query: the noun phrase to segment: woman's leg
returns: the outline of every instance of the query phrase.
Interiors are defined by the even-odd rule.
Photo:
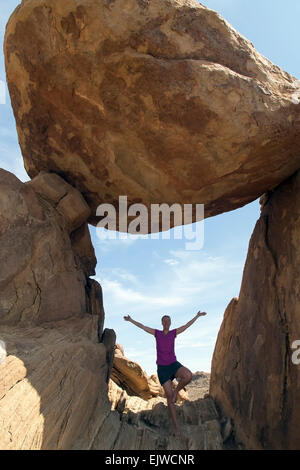
[[[172,401],[173,397],[173,389],[171,380],[169,380],[163,384],[163,386],[165,393],[167,399],[168,407],[171,417],[174,426],[175,434],[176,435],[180,435],[179,425],[178,424],[174,402]]]
[[[191,381],[192,377],[192,372],[187,368],[183,366],[178,369],[174,375],[175,375],[175,377],[180,379],[180,381],[177,386],[173,392],[173,397],[172,402],[176,404],[177,395],[179,391],[187,385]]]

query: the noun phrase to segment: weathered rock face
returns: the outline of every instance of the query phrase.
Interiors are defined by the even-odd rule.
[[[110,414],[107,381],[110,366],[109,357],[111,345],[98,342],[109,335],[106,329],[103,333],[104,315],[101,285],[87,276],[95,274],[96,260],[89,233],[87,222],[90,210],[81,194],[57,175],[48,173],[41,173],[30,182],[22,183],[13,174],[0,169],[0,336],[2,351],[0,366],[0,449],[89,449],[102,424]]]
[[[299,168],[300,116],[298,81],[260,55],[252,45],[215,12],[192,0],[129,0],[125,2],[118,0],[25,0],[16,9],[8,22],[4,44],[7,79],[25,166],[30,177],[36,176],[40,170],[50,170],[61,175],[83,194],[91,209],[89,222],[97,224],[96,207],[103,202],[111,202],[118,210],[118,195],[127,195],[129,204],[140,201],[150,209],[150,203],[204,203],[206,217],[234,209],[254,200],[266,191],[273,188]]]
[[[0,338],[5,342],[8,355],[5,362],[0,365],[0,448],[4,450],[45,449],[89,449],[100,428],[111,412],[107,392],[105,377],[107,372],[106,349],[103,344],[99,344],[97,334],[97,316],[86,314],[80,318],[74,317],[33,327],[1,326]]]
[[[151,450],[221,450],[227,448],[224,444],[223,429],[214,402],[211,397],[191,402],[187,401],[181,406],[176,405],[176,412],[184,437],[179,439],[172,435],[173,430],[166,399],[159,396],[146,400],[136,396],[130,396],[121,388],[111,380],[109,384],[109,395],[112,411],[108,421],[104,423],[100,434],[94,439],[93,449],[107,449],[132,450],[136,449]],[[109,434],[109,440],[105,437]]]
[[[149,378],[146,373],[139,364],[129,359],[124,355],[124,351],[121,345],[116,345],[112,370],[111,377],[113,381],[127,391],[128,394],[138,396],[144,399],[149,399],[160,394],[161,389],[160,385]]]
[[[250,449],[300,449],[300,365],[292,362],[293,342],[300,339],[300,170],[291,177],[261,199],[261,214],[250,240],[239,297],[231,300],[224,314],[224,318],[217,340],[212,362],[210,392],[224,413],[233,417],[239,438]]]
[[[0,302],[0,324],[15,325],[33,325],[74,316],[79,317],[87,312],[98,315],[103,330],[104,312],[100,294],[95,302],[96,290],[101,291],[101,286],[87,276],[95,274],[96,260],[86,221],[90,213],[90,209],[79,192],[55,174],[43,173],[29,182],[23,183],[14,175],[0,168],[0,287],[1,291]]]

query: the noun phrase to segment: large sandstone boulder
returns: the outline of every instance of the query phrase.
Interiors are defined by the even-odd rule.
[[[234,209],[254,200],[266,191],[273,188],[299,168],[300,119],[299,82],[258,53],[250,42],[242,36],[215,12],[193,0],[68,0],[23,0],[11,16],[7,25],[4,45],[7,80],[26,170],[31,178],[43,170],[52,171],[62,176],[82,193],[91,210],[88,221],[95,224],[101,217],[96,217],[96,207],[103,202],[113,203],[118,211],[118,195],[127,195],[129,205],[140,201],[150,209],[150,203],[204,203],[206,217]]]
[[[212,361],[210,392],[223,412],[234,419],[238,437],[248,449],[300,449],[300,366],[292,357],[295,352],[294,342],[300,338],[300,170],[290,178],[261,198],[261,214],[250,240],[239,296],[231,300],[225,312],[223,321],[217,340]]]
[[[0,303],[0,324],[15,325],[34,325],[48,321],[59,320],[75,316],[79,317],[88,312],[98,316],[100,329],[103,330],[104,314],[100,285],[88,276],[95,273],[96,260],[86,221],[91,211],[81,194],[56,174],[41,173],[31,181],[23,183],[13,174],[0,168],[0,286],[1,290]]]
[[[138,363],[129,359],[124,355],[124,351],[121,345],[116,345],[111,376],[112,380],[122,388],[126,390],[128,394],[138,396],[145,399],[149,399],[159,395],[161,387],[152,380],[149,379],[146,373]]]

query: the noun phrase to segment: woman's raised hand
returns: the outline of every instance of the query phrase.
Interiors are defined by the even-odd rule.
[[[197,314],[199,316],[197,317],[204,316],[208,313],[199,311]]]
[[[124,320],[126,321],[130,321],[131,319],[132,318],[128,315],[126,316],[124,316]]]

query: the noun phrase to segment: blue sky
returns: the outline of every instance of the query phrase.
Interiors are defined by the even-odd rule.
[[[237,210],[204,220],[204,244],[200,251],[188,251],[185,247],[186,240],[175,240],[171,229],[169,239],[140,238],[120,240],[99,240],[94,226],[90,228],[98,262],[95,278],[102,284],[106,317],[105,327],[115,329],[117,336],[117,342],[123,345],[126,356],[140,363],[149,375],[156,372],[155,338],[122,319],[128,313],[136,320],[150,327],[161,329],[161,316],[168,313],[172,320],[171,328],[176,328],[186,323],[200,310],[208,312],[205,317],[201,317],[187,330],[176,338],[175,349],[177,359],[194,372],[198,370],[210,371],[211,360],[216,339],[226,307],[232,298],[238,296],[250,237],[260,213],[259,199]],[[250,40],[259,52],[291,74],[300,79],[300,66],[298,58],[300,4],[298,0],[204,0],[202,4],[216,10],[242,34]],[[8,93],[6,87],[6,104],[0,104],[0,166],[14,173],[23,181],[29,180],[24,168]],[[19,0],[0,1],[0,32],[2,44],[7,19],[19,2]],[[1,47],[0,56],[0,80],[5,81],[4,59]]]

